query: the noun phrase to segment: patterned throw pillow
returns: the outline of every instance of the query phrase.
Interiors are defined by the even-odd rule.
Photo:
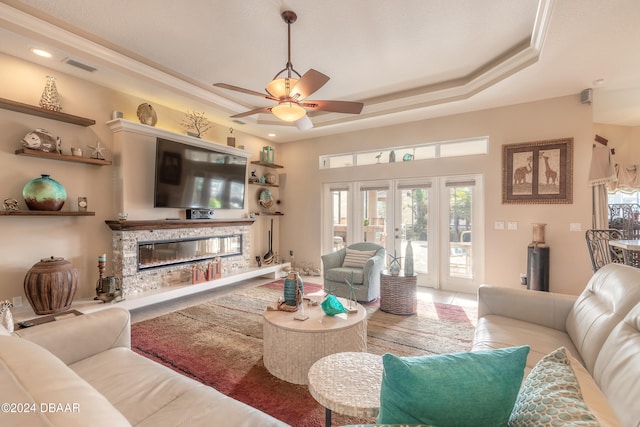
[[[369,259],[374,256],[377,251],[375,250],[366,251],[362,251],[346,248],[346,254],[342,266],[345,267],[349,267],[364,268],[364,266]]]
[[[566,425],[579,426],[601,426],[594,416],[590,411],[584,401],[578,381],[567,356],[565,347],[561,347],[540,360],[528,375],[519,393],[509,421],[508,427],[543,426],[562,426]]]

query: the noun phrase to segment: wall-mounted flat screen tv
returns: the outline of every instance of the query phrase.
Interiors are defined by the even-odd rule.
[[[154,207],[163,208],[186,208],[243,209],[245,201],[245,190],[247,158],[218,151],[214,147],[206,148],[173,141],[157,137],[156,148]]]

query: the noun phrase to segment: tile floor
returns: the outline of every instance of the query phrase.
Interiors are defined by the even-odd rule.
[[[133,323],[156,317],[160,315],[198,304],[213,297],[234,291],[241,287],[251,287],[271,282],[274,279],[264,278],[255,278],[231,285],[192,295],[132,310],[131,317]],[[418,288],[418,299],[427,301],[470,307],[477,306],[477,299],[476,294],[443,291],[430,288]],[[322,283],[322,277],[306,277],[302,276],[303,281],[308,281],[314,283]]]

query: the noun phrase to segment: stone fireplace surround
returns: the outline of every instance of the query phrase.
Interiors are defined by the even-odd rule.
[[[242,254],[221,257],[223,276],[228,276],[237,273],[247,271],[250,265],[251,251],[250,227],[253,223],[254,219],[223,219],[219,220],[182,220],[106,221],[107,225],[112,229],[113,254],[112,269],[114,275],[122,280],[123,297],[126,297],[177,285],[187,285],[191,283],[193,264],[201,264],[206,261],[189,262],[169,265],[151,269],[139,270],[139,243],[157,241],[161,242],[166,241],[189,239],[197,239],[205,237],[239,235],[242,241]]]

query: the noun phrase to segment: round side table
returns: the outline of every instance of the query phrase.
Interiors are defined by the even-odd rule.
[[[381,356],[364,352],[344,352],[330,355],[322,358],[312,365],[308,373],[308,383],[309,391],[316,401],[326,408],[326,427],[331,426],[331,410],[346,415],[358,417],[376,417],[379,412],[383,365]]]
[[[380,272],[380,288],[381,292],[380,301],[380,309],[391,314],[409,315],[417,313],[417,274],[410,276],[406,276],[401,272],[397,275],[393,275],[387,270]]]

